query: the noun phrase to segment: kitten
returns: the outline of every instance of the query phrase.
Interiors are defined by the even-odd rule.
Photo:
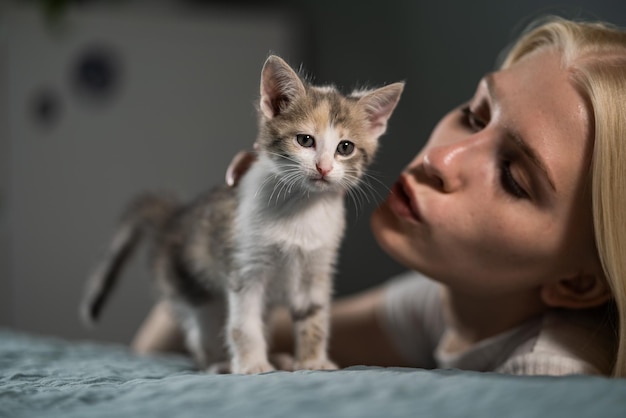
[[[266,320],[269,309],[280,304],[287,306],[295,323],[295,369],[335,369],[335,365],[327,356],[332,275],[345,225],[344,194],[357,186],[378,147],[378,138],[385,132],[387,123],[400,97],[404,83],[395,83],[372,91],[362,90],[343,97],[334,87],[316,87],[303,80],[280,57],[270,56],[262,69],[258,136],[255,144],[256,160],[235,187],[219,186],[189,205],[182,206],[172,199],[157,195],[143,195],[129,206],[114,237],[108,257],[88,282],[81,312],[88,322],[96,319],[122,265],[145,231],[154,236],[153,261],[154,274],[162,297],[170,301],[184,330],[187,345],[200,367],[205,368],[226,361],[233,373],[251,374],[273,370],[267,355]]]

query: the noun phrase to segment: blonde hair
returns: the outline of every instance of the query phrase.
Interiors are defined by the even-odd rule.
[[[613,370],[613,376],[626,377],[626,153],[626,32],[606,23],[577,22],[555,17],[551,17],[534,24],[509,50],[501,67],[506,68],[528,54],[542,48],[555,48],[561,53],[564,67],[570,72],[572,81],[581,94],[585,97],[592,110],[594,129],[594,143],[591,167],[592,203],[596,245],[600,262],[612,293],[617,313],[617,347]]]

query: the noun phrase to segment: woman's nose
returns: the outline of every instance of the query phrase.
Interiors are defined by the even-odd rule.
[[[424,154],[421,163],[421,168],[423,180],[443,193],[451,193],[457,191],[465,185],[473,172],[478,169],[479,145],[481,142],[478,138],[473,137],[449,144],[430,147]]]

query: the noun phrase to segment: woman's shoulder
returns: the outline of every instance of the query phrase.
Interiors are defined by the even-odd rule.
[[[441,288],[441,285],[437,282],[419,272],[410,270],[391,277],[386,281],[385,286],[390,289],[414,292],[417,291],[422,291],[426,289],[437,291]]]
[[[519,346],[506,361],[501,364],[496,371],[504,373],[524,375],[556,375],[579,374],[611,375],[614,342],[608,321],[605,313],[594,310],[575,311],[571,310],[554,310],[547,313],[542,317],[539,333],[525,344]]]
[[[407,326],[414,328],[418,323],[423,328],[438,329],[435,333],[439,333],[442,326],[441,290],[442,286],[437,282],[420,273],[413,271],[409,271],[393,277],[384,285],[385,291],[384,309],[388,317],[393,321],[407,322]]]

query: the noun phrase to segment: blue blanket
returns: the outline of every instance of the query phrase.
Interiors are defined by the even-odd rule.
[[[454,370],[428,370],[395,368],[355,367],[337,371],[276,372],[252,376],[230,375],[210,375],[194,371],[188,359],[176,356],[139,357],[123,346],[67,341],[54,338],[29,335],[0,329],[0,417],[116,417],[350,417],[551,417],[591,417],[595,418],[626,417],[626,380],[583,376],[555,377],[519,377]]]

